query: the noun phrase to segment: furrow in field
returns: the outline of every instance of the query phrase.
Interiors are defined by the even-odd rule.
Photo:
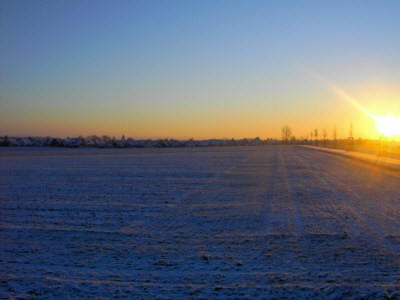
[[[379,202],[375,197],[374,190],[358,190],[357,185],[349,185],[350,182],[357,182],[353,177],[352,181],[342,177],[350,176],[365,177],[362,169],[356,169],[358,173],[352,172],[348,170],[352,166],[336,164],[330,168],[324,168],[317,163],[305,163],[307,160],[307,154],[299,153],[305,165],[309,169],[334,190],[334,199],[338,201],[335,212],[338,219],[342,214],[342,221],[346,226],[346,230],[352,239],[348,242],[353,242],[357,240],[357,245],[368,245],[363,254],[367,258],[373,255],[384,273],[386,269],[399,268],[399,250],[398,245],[394,244],[385,237],[390,236],[395,236],[400,231],[397,222],[388,221],[382,214],[382,209],[376,206]],[[372,206],[374,210],[367,204],[376,201]],[[386,179],[391,181],[390,175]]]

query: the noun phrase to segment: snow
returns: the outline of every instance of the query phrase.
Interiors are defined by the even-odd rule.
[[[386,168],[398,171],[400,170],[400,160],[378,155],[372,154],[363,153],[354,151],[349,151],[338,149],[327,148],[311,146],[303,145],[301,146],[310,149],[329,153],[363,161],[364,162],[374,164]]]
[[[143,298],[286,298],[367,298],[400,297],[400,173],[343,157],[295,146],[272,146],[244,147],[118,149],[71,148],[0,148],[0,298],[57,298],[61,297],[90,298],[132,297]]]

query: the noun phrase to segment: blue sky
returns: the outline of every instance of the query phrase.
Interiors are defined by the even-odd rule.
[[[329,88],[308,74],[301,66],[305,66],[343,88],[370,109],[383,114],[399,114],[400,50],[400,2],[396,1],[1,1],[0,42],[0,134],[33,135],[125,134],[136,137],[205,137],[279,136],[279,127],[288,123],[297,135],[304,135],[315,127],[333,127],[336,122],[343,132],[350,121],[361,122],[364,136],[372,130],[367,118],[339,99]]]

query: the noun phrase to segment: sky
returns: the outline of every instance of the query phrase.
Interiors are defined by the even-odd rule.
[[[280,127],[288,124],[296,137],[307,137],[315,128],[322,132],[325,128],[330,138],[336,124],[338,137],[347,137],[352,122],[355,137],[375,138],[379,136],[376,123],[364,110],[378,116],[400,116],[400,1],[150,1],[73,1],[13,1],[1,0],[0,6],[0,135],[19,136],[52,136],[107,135],[119,137],[123,135],[136,138],[206,138],[280,137]],[[335,87],[357,102],[359,106],[349,101]]]

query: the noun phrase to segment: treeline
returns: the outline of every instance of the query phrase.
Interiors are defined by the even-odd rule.
[[[281,142],[276,139],[270,139],[262,140],[258,137],[254,138],[234,139],[219,139],[197,140],[191,139],[187,140],[165,139],[138,139],[126,138],[123,136],[119,139],[109,137],[105,135],[101,137],[94,135],[86,137],[64,138],[66,139],[49,137],[16,137],[0,136],[0,146],[5,147],[61,147],[76,148],[83,147],[106,148],[149,148],[156,147],[160,148],[169,147],[199,147],[222,146],[256,146],[272,144],[280,144]]]

